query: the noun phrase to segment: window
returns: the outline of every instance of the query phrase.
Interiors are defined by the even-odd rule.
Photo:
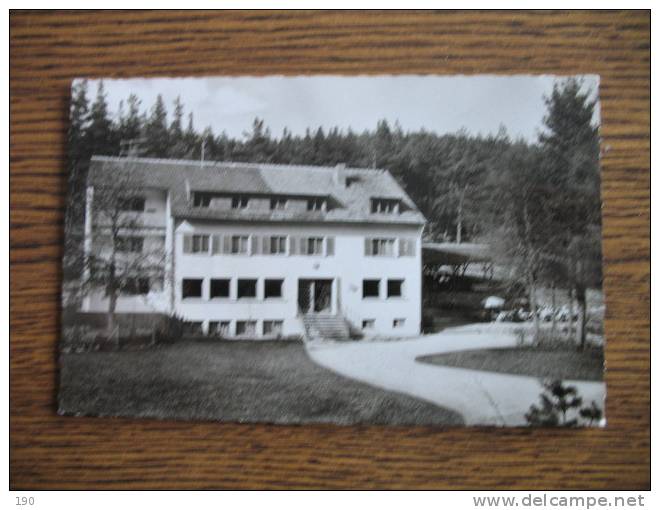
[[[236,335],[256,335],[256,321],[236,321]]]
[[[287,239],[286,236],[271,236],[270,239],[269,254],[286,254],[286,243]]]
[[[403,280],[395,279],[391,279],[387,281],[387,298],[397,297],[402,297],[402,292]]]
[[[282,298],[282,291],[283,279],[266,279],[264,285],[264,299],[273,298]]]
[[[141,237],[133,236],[121,236],[117,238],[116,248],[118,252],[135,253],[141,253],[143,249],[143,243],[144,239]]]
[[[243,209],[248,207],[248,203],[249,201],[248,197],[244,196],[238,196],[236,197],[232,197],[232,201],[231,205],[233,209]]]
[[[375,319],[366,319],[362,321],[362,329],[373,329],[375,326]]]
[[[308,199],[307,204],[307,210],[310,211],[322,211],[326,209],[326,200],[322,198],[314,198],[312,199]]]
[[[312,238],[307,238],[307,255],[323,255],[323,238],[319,237],[314,237]]]
[[[283,329],[283,320],[263,320],[263,335],[270,335],[281,336]]]
[[[229,335],[230,329],[230,321],[209,321],[209,327],[208,331],[209,335],[218,336],[224,337]]]
[[[192,235],[192,246],[191,253],[208,253],[209,249],[209,235]]]
[[[379,290],[380,280],[375,279],[373,280],[369,280],[365,279],[363,282],[363,298],[374,297],[379,297]]]
[[[287,200],[283,198],[272,198],[270,202],[270,209],[273,210],[283,210],[285,209],[287,204]]]
[[[358,176],[347,176],[345,180],[345,184],[346,188],[352,187],[350,186],[352,185],[361,182],[361,178]]]
[[[121,199],[119,203],[119,209],[123,211],[138,212],[143,212],[145,208],[145,198],[138,196]]]
[[[210,279],[210,298],[229,298],[230,294],[230,279]]]
[[[195,234],[197,235],[184,235],[183,242],[183,253],[209,253],[209,235]]]
[[[257,292],[256,294],[257,280],[255,279],[238,279],[237,296],[238,299],[245,298],[256,298]]]
[[[136,278],[132,277],[126,280],[122,289],[122,294],[129,295],[145,295],[149,293],[150,287],[149,282],[149,278],[145,277]]]
[[[248,254],[248,246],[249,236],[240,236],[236,235],[231,237],[231,254]]]
[[[184,334],[193,335],[198,335],[203,333],[203,326],[202,322],[196,321],[186,321],[183,326]]]
[[[394,256],[395,239],[367,239],[365,246],[365,255],[382,256]]]
[[[182,279],[182,299],[193,298],[202,298],[202,279]]]
[[[371,198],[371,213],[383,213],[390,214],[399,212],[399,205],[400,201],[396,199],[381,199]]]
[[[395,329],[403,327],[405,324],[405,318],[398,318],[393,320],[393,328]]]
[[[207,193],[194,193],[193,198],[193,207],[209,207],[211,200],[211,195]]]

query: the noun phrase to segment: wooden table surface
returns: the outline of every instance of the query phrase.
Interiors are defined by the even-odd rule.
[[[520,489],[593,488],[642,489],[650,487],[650,15],[647,11],[625,12],[191,12],[11,12],[10,19],[10,484],[12,488],[459,488]],[[606,153],[602,158],[608,395],[607,406],[608,427],[604,430],[457,429],[314,426],[280,426],[60,417],[56,415],[57,353],[65,181],[65,149],[70,81],[76,77],[200,76],[285,74],[430,73],[448,74],[509,73],[597,74],[601,75],[602,131]]]

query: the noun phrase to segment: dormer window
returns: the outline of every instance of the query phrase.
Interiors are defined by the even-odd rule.
[[[210,206],[211,198],[210,194],[204,193],[193,193],[193,207],[202,207],[207,208]]]
[[[390,214],[399,213],[400,209],[400,201],[396,199],[389,199],[371,198],[371,213],[378,214]]]
[[[361,180],[359,176],[347,176],[345,180],[345,184],[346,188],[350,188],[351,186],[360,182]]]
[[[314,198],[312,199],[308,199],[307,204],[307,211],[325,211],[327,208],[327,201],[322,198]]]
[[[232,200],[231,204],[233,209],[243,209],[247,208],[249,200],[248,197],[244,196],[237,196],[232,198]]]
[[[270,202],[270,209],[273,210],[283,210],[286,208],[287,200],[283,198],[272,198]]]

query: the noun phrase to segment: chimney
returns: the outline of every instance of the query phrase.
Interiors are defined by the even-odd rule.
[[[335,185],[339,185],[341,180],[341,175],[345,169],[347,164],[343,163],[337,163],[335,167],[333,173],[333,181]]]

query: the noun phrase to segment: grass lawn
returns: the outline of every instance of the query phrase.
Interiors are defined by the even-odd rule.
[[[476,350],[470,350],[418,357],[417,361],[445,366],[543,378],[603,381],[603,349],[589,349],[584,351],[548,349],[529,347],[524,347],[499,348]]]
[[[60,413],[90,415],[151,417],[185,419],[205,419],[227,421],[288,423],[329,422],[347,424],[359,423],[424,424],[462,424],[462,417],[454,412],[408,396],[383,390],[345,378],[311,362],[302,343],[285,341],[227,342],[217,341],[179,344],[146,351],[97,352],[62,354],[59,402]]]

